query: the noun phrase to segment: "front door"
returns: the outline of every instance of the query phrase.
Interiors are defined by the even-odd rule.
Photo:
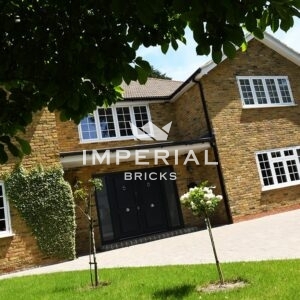
[[[125,180],[123,172],[122,174],[113,175],[108,177],[108,192],[112,195],[114,195],[115,216],[119,234],[119,239],[131,237],[153,232],[165,230],[167,227],[167,221],[164,200],[162,196],[161,186],[159,181],[153,181],[141,179],[137,181],[133,180]],[[146,170],[143,174],[147,174]]]
[[[171,171],[171,167],[164,167],[160,168],[154,168],[128,172],[132,174],[133,180],[125,180],[124,172],[107,174],[102,177],[104,185],[104,189],[96,193],[99,220],[101,231],[102,242],[116,241],[129,238],[172,229],[178,228],[182,226],[182,219],[179,201],[174,180],[153,180],[150,175],[157,174],[161,171],[168,175]],[[140,177],[135,177],[135,173],[139,173]]]

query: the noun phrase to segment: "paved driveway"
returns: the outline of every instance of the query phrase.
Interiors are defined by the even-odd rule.
[[[213,233],[220,262],[249,261],[254,261],[291,258],[296,258],[300,259],[300,209],[287,212],[229,225],[213,228]],[[97,254],[97,258],[100,268],[122,267],[129,266],[149,266],[183,264],[193,264],[210,263],[214,262],[214,258],[207,230],[196,232],[123,248]],[[16,276],[61,271],[89,269],[88,256],[83,256],[73,261],[52,265],[0,276],[0,279]]]

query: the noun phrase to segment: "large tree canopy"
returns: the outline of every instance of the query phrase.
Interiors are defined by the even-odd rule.
[[[93,0],[0,0],[0,163],[7,161],[7,149],[17,157],[30,151],[28,143],[18,137],[19,132],[25,131],[26,126],[31,122],[33,113],[47,106],[50,111],[58,110],[62,120],[73,120],[78,123],[87,113],[104,104],[110,104],[122,97],[119,86],[123,79],[128,84],[132,79],[144,84],[151,70],[149,63],[138,57],[136,51],[141,46],[159,46],[165,54],[170,46],[177,50],[179,41],[185,42],[184,31],[187,26],[193,31],[194,38],[198,45],[196,49],[198,55],[207,55],[211,53],[215,62],[220,62],[223,51],[228,57],[234,56],[237,47],[245,46],[244,28],[261,39],[267,26],[275,32],[279,27],[286,31],[293,26],[293,16],[299,17],[300,0],[211,0],[207,1],[195,0]]]

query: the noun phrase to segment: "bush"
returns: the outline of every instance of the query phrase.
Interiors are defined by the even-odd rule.
[[[192,210],[193,214],[200,216],[206,216],[210,213],[214,212],[219,203],[222,199],[222,195],[215,195],[212,190],[214,187],[208,185],[207,180],[198,186],[190,188],[188,192],[180,197],[180,200],[182,204]]]
[[[43,253],[55,257],[71,259],[75,257],[75,207],[71,187],[63,178],[63,170],[57,167],[46,169],[39,167],[33,169],[27,172],[23,167],[18,167],[6,178],[5,183],[8,198],[16,207],[27,224],[31,229],[37,240],[39,246]]]

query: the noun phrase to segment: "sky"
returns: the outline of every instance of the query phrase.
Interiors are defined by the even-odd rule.
[[[170,47],[169,51],[165,54],[162,53],[159,47],[139,48],[138,54],[146,60],[156,69],[170,77],[174,80],[185,81],[191,74],[208,61],[210,61],[210,57],[206,56],[198,56],[195,51],[196,45],[193,39],[191,31],[188,31],[186,37],[187,42],[186,45],[180,44],[179,48],[175,51]],[[282,42],[291,48],[300,53],[300,20],[296,19],[293,27],[286,34],[284,31],[278,30],[275,34],[268,30],[266,30]]]

